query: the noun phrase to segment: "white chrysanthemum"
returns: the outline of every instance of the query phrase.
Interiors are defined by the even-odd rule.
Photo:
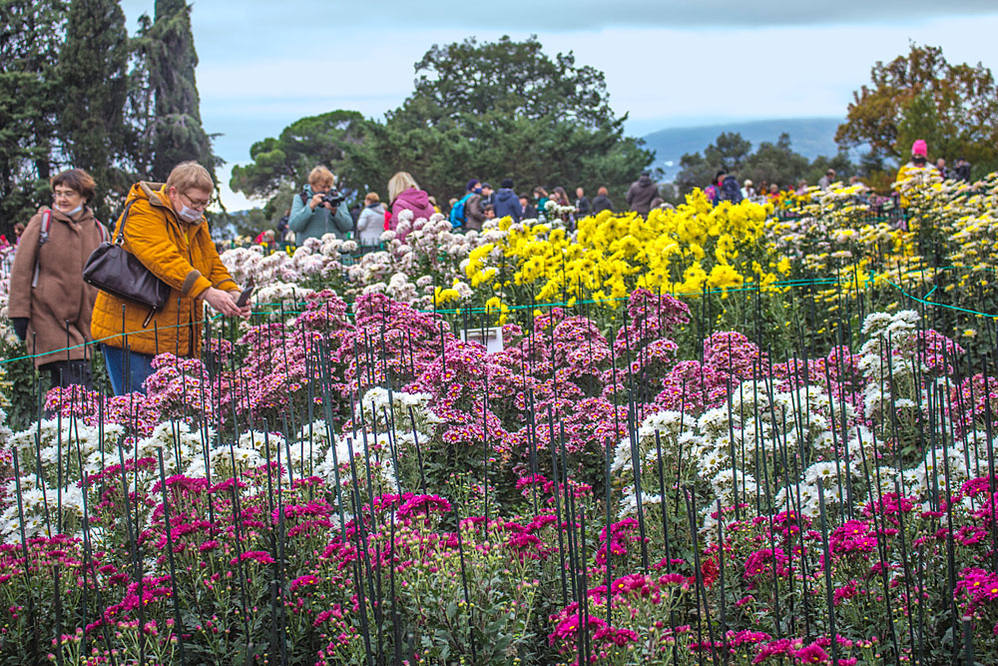
[[[618,511],[618,518],[637,517],[637,498],[634,485],[623,488]],[[643,493],[641,502],[643,510],[647,511],[649,505],[655,505],[663,503],[660,495],[654,494]]]
[[[839,483],[841,479],[842,467],[834,462],[819,462],[813,464],[805,470],[804,477],[805,482],[810,485],[815,485],[820,482],[825,488],[829,488],[833,484]]]
[[[614,455],[611,467],[611,471],[616,472],[630,466],[632,461],[631,452],[631,442],[630,438],[626,437],[619,441],[614,450]]]

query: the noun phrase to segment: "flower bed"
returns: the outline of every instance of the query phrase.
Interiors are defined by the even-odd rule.
[[[905,229],[873,225],[856,239],[853,194],[840,190],[803,202],[792,222],[748,204],[707,209],[700,198],[642,221],[603,214],[580,222],[574,237],[556,226],[496,223],[479,234],[454,235],[443,220],[413,221],[405,245],[386,232],[386,250],[350,261],[340,241],[311,241],[290,256],[231,250],[225,258],[241,280],[253,275],[264,291],[249,324],[211,322],[203,359],[159,355],[144,394],[110,397],[76,388],[48,393],[43,419],[15,432],[0,430],[7,451],[0,521],[0,590],[7,597],[0,661],[84,663],[690,663],[989,663],[998,657],[998,532],[994,524],[996,392],[991,322],[940,307],[906,281],[933,261],[918,249],[930,216],[945,240],[934,252],[985,253],[986,212],[969,221],[969,208],[986,206],[994,186],[989,180],[973,195],[939,186]],[[982,255],[972,265],[918,279],[948,295],[939,275],[979,279],[990,260]],[[504,348],[492,354],[465,333],[500,326]],[[980,311],[990,304],[951,299],[947,305]],[[900,262],[902,278],[868,276]],[[840,238],[851,244],[848,258],[827,251]],[[819,282],[849,271],[866,282]]]

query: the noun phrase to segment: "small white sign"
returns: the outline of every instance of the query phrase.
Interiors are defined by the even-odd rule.
[[[477,328],[461,329],[459,333],[462,340],[466,342],[471,341],[477,342],[484,345],[488,353],[494,353],[504,350],[502,331],[502,327],[491,327],[486,329]]]

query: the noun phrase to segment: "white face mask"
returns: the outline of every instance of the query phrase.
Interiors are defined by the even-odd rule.
[[[69,211],[65,211],[65,214],[70,217],[74,217],[83,210],[83,206],[82,204]]]
[[[187,222],[192,223],[200,219],[202,215],[202,213],[183,204],[181,208],[177,213],[180,218]]]

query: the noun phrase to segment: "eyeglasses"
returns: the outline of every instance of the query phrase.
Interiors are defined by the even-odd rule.
[[[78,194],[75,190],[71,189],[57,189],[53,191],[53,198],[69,198],[73,196]]]
[[[180,194],[190,203],[191,207],[196,208],[203,209],[210,203],[210,199],[206,200],[196,200],[189,197],[185,192]]]

